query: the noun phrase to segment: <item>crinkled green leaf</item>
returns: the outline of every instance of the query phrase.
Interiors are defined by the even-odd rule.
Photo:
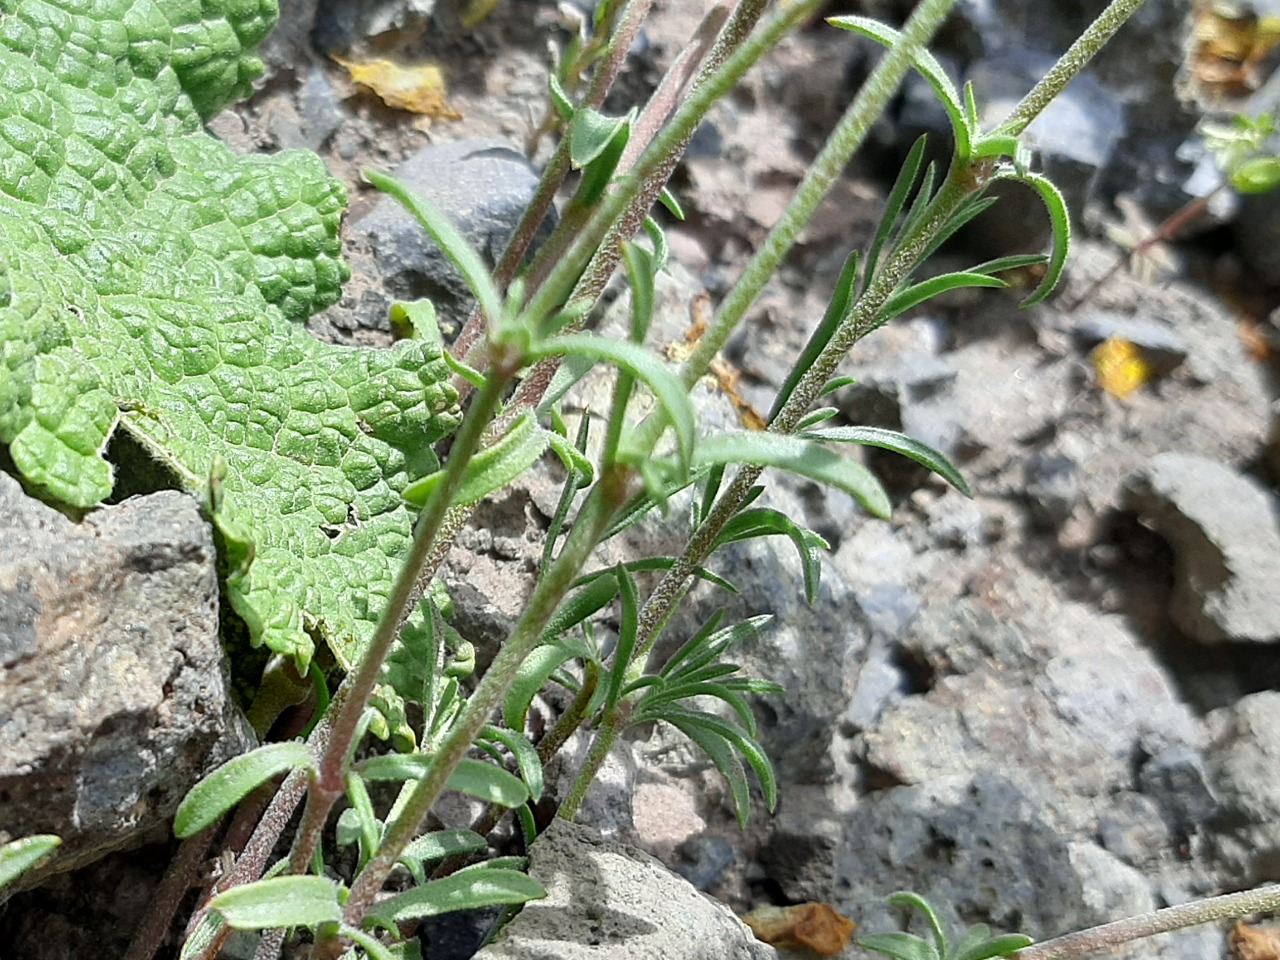
[[[33,835],[17,839],[0,846],[0,889],[2,889],[30,868],[53,852],[61,843],[61,838],[55,835]]]
[[[275,877],[236,887],[218,895],[210,903],[210,907],[220,913],[232,928],[248,930],[293,927],[314,927],[320,924],[340,922],[342,915],[340,899],[341,889],[334,881],[324,877],[305,875]]]
[[[344,278],[338,230],[346,194],[313,153],[288,152],[240,158],[204,130],[201,120],[246,91],[259,68],[248,52],[275,19],[271,0],[162,4],[120,0],[7,5],[0,37],[0,425],[0,438],[21,475],[45,495],[80,508],[92,507],[110,495],[115,477],[102,452],[117,426],[134,438],[190,491],[203,491],[219,458],[227,464],[214,523],[243,548],[227,578],[228,597],[256,640],[305,662],[318,635],[328,640],[343,667],[355,662],[367,641],[410,539],[413,512],[399,495],[415,474],[413,456],[456,425],[456,399],[439,349],[412,340],[385,351],[320,344],[301,322],[338,299]]]
[[[463,871],[409,890],[376,905],[366,916],[368,921],[394,930],[398,923],[458,911],[505,904],[518,904],[545,897],[546,893],[542,885],[527,875],[512,869],[487,868]]]
[[[230,759],[207,775],[193,787],[180,804],[175,815],[174,832],[178,838],[190,837],[213,823],[257,787],[278,774],[295,769],[314,767],[314,757],[306,743],[293,741],[265,745]]]

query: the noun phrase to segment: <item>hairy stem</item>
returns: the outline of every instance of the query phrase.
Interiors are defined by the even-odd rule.
[[[603,764],[621,732],[626,728],[626,716],[631,712],[628,704],[621,702],[608,712],[594,738],[589,752],[569,792],[560,806],[557,816],[568,821],[575,819],[599,769]]]
[[[1018,960],[1070,960],[1108,951],[1123,944],[1192,926],[1238,918],[1257,913],[1271,912],[1280,909],[1280,883],[1255,889],[1172,906],[1153,912],[1087,929],[1033,945],[1017,953]]]
[[[291,873],[306,873],[333,803],[345,792],[345,771],[363,713],[395,639],[411,598],[417,594],[421,569],[432,552],[454,496],[461,485],[466,465],[479,448],[486,430],[500,404],[504,389],[520,365],[519,358],[507,357],[494,364],[485,387],[478,393],[459,428],[442,482],[433,493],[415,526],[413,541],[397,575],[391,594],[383,609],[373,637],[357,669],[344,686],[343,694],[332,712],[331,735],[308,793],[303,822],[290,860]]]
[[[603,476],[599,485],[591,493],[558,558],[538,583],[521,618],[471,696],[447,738],[441,744],[427,774],[417,784],[396,821],[390,826],[379,851],[354,881],[345,910],[346,923],[358,927],[406,845],[417,835],[421,824],[450,777],[503,700],[523,662],[541,640],[542,634],[563,597],[571,588],[631,487],[630,472],[616,467]]]
[[[874,121],[879,118],[914,62],[915,54],[926,47],[956,0],[923,0],[902,29],[902,41],[888,50],[848,108],[805,175],[778,223],[774,226],[723,303],[681,371],[682,380],[690,389],[703,375],[782,262],[798,236],[862,142]]]
[[[999,126],[997,133],[1018,135],[1064,90],[1067,85],[1092,59],[1128,19],[1144,4],[1147,0],[1113,0],[1048,72],[1018,104],[1008,119]]]

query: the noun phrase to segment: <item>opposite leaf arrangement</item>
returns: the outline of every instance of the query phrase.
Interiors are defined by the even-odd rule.
[[[429,303],[398,305],[392,319],[410,333],[390,351],[339,348],[312,340],[301,323],[337,299],[346,271],[337,254],[343,192],[311,154],[236,158],[201,125],[262,72],[251,51],[275,21],[274,0],[205,0],[201,20],[180,0],[0,2],[0,160],[0,441],[31,491],[87,511],[113,491],[106,441],[123,432],[204,502],[219,534],[227,596],[254,641],[317,687],[319,715],[306,741],[270,743],[213,771],[182,802],[174,829],[196,851],[207,849],[224,814],[235,808],[253,836],[189,925],[182,956],[212,958],[231,929],[264,931],[259,957],[278,956],[289,935],[311,943],[312,956],[418,957],[415,922],[451,910],[525,902],[544,893],[513,857],[479,860],[500,817],[513,810],[527,843],[539,830],[533,804],[552,799],[572,819],[610,748],[626,728],[664,722],[688,737],[725,777],[739,821],[747,821],[752,775],[772,810],[778,787],[748,697],[783,692],[731,662],[732,651],[768,625],[763,617],[734,625],[718,613],[659,662],[653,652],[693,582],[734,589],[706,565],[720,546],[760,537],[786,536],[801,556],[806,597],[816,598],[823,539],[775,510],[756,505],[762,471],[776,467],[849,492],[870,515],[886,517],[890,500],[872,472],[837,449],[850,443],[898,451],[967,493],[965,481],[943,455],[894,431],[843,424],[821,398],[845,384],[836,368],[860,337],[949,289],[1006,286],[999,273],[1045,264],[1032,304],[1054,290],[1066,259],[1070,225],[1060,193],[1032,165],[1017,137],[1142,1],[1115,0],[1003,125],[983,133],[971,86],[958,91],[925,47],[954,0],[923,0],[900,31],[858,16],[830,21],[888,48],[798,188],[794,199],[679,370],[646,347],[667,247],[653,207],[680,213],[665,184],[699,122],[765,52],[817,11],[820,0],[717,6],[643,112],[608,118],[599,109],[650,6],[646,0],[605,0],[555,68],[546,128],[563,134],[529,211],[493,272],[430,205],[381,173],[367,178],[410,209],[468,282],[478,306],[449,353],[442,346]],[[942,177],[912,148],[868,248],[849,257],[827,309],[775,400],[766,429],[700,434],[690,394],[911,68],[931,83],[953,124],[953,155]],[[450,598],[428,582],[476,503],[526,473],[550,449],[567,475],[528,607],[478,680],[473,649],[450,624]],[[982,193],[1002,179],[1024,183],[1044,199],[1054,234],[1052,254],[1009,257],[920,281],[913,274],[944,241],[991,203]],[[891,933],[863,943],[900,960],[987,960],[1026,947],[1028,939],[975,930],[950,948],[930,907],[913,894],[898,897],[929,920],[933,941]],[[595,569],[598,545],[684,494],[690,524],[684,552]],[[630,285],[630,332],[621,340],[582,331],[585,321],[619,265]],[[577,730],[593,735],[586,761],[566,797],[544,798],[543,768]],[[465,792],[488,807],[470,829],[421,831],[443,791]],[[609,408],[569,417],[573,383],[601,364],[615,369]],[[531,703],[549,684],[564,689],[569,707],[535,744],[526,732]],[[0,885],[54,849],[57,838],[31,837],[0,849]],[[579,173],[556,232],[528,263],[528,243],[571,172]],[[289,858],[271,863],[271,850],[303,798],[306,803]],[[330,826],[355,866],[338,880],[321,839]],[[333,698],[313,658],[319,640],[344,676]],[[241,801],[285,773],[267,808]],[[377,784],[400,784],[386,810],[374,801]],[[157,944],[138,942],[129,957],[150,957]],[[447,437],[451,447],[442,464],[431,445]],[[361,750],[370,732],[392,749]]]

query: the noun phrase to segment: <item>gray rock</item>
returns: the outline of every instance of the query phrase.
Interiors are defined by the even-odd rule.
[[[1209,825],[1210,843],[1214,856],[1233,881],[1245,886],[1280,876],[1280,693],[1270,691],[1247,696],[1225,712],[1225,730],[1208,755],[1210,778],[1219,800],[1219,812]]]
[[[65,843],[43,872],[52,873],[77,868],[160,830],[186,792],[208,768],[247,748],[252,740],[230,699],[226,668],[218,637],[218,600],[213,539],[192,498],[165,491],[96,511],[78,524],[25,495],[15,480],[0,472],[0,515],[6,518],[0,537],[0,824],[10,837],[44,832],[60,835]]]
[[[649,856],[625,845],[605,841],[588,829],[557,819],[530,848],[530,874],[547,888],[548,898],[527,903],[492,943],[477,954],[477,960],[588,960],[669,960],[765,960],[776,956],[776,950],[756,941],[750,931],[726,907],[711,900]]]
[[[1126,505],[1170,542],[1176,556],[1177,580],[1170,613],[1180,628],[1203,643],[1230,640],[1267,642],[1280,638],[1280,599],[1274,588],[1280,580],[1280,537],[1274,496],[1255,481],[1207,458],[1187,454],[1169,453],[1159,455],[1128,479]]]
[[[1175,744],[1159,752],[1144,763],[1138,773],[1138,784],[1141,791],[1156,802],[1169,825],[1183,836],[1195,833],[1213,815],[1217,807],[1217,801],[1210,783],[1203,759],[1198,751],[1185,744]]]
[[[1072,864],[1070,848],[1039,795],[992,771],[974,776],[954,775],[935,778],[928,783],[872,794],[848,814],[837,868],[839,894],[832,904],[860,921],[862,929],[886,929],[891,921],[885,909],[866,906],[895,889],[913,889],[931,900],[953,926],[958,917],[983,917],[999,928],[1024,932],[1036,937],[1072,929],[1089,919],[1081,878]],[[787,896],[809,897],[810,888],[786,888]],[[811,892],[831,889],[823,884]]]
[[[396,168],[394,176],[445,214],[491,267],[497,261],[533,195],[539,175],[525,157],[502,140],[484,138],[423,149]],[[387,308],[397,300],[432,299],[445,329],[464,320],[473,300],[463,279],[411,214],[395,199],[383,196],[367,215],[347,225],[345,254],[351,262],[353,275],[372,285],[366,290],[349,292],[340,304],[328,312],[331,322],[340,325],[334,316],[359,310],[359,321],[367,326],[385,323]],[[543,225],[544,235],[555,225],[552,216]]]
[[[415,27],[420,28],[431,15],[435,5],[435,0],[347,0],[343,2],[322,3],[314,19],[314,43],[326,53],[345,53],[353,45],[368,38],[392,31]]]

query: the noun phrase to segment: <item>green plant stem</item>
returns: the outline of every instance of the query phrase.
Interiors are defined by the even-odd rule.
[[[553,302],[529,306],[531,315],[538,316],[566,299],[572,302],[595,301],[617,267],[621,240],[634,234],[659,196],[702,119],[713,104],[723,97],[761,56],[821,4],[819,0],[802,0],[794,7],[781,11],[728,55],[728,42],[715,44],[688,97],[641,156],[634,170],[616,180],[611,194],[590,221],[591,225],[602,219],[606,228],[596,239],[588,252],[587,265],[559,298],[547,298]],[[539,403],[560,362],[554,358],[539,363],[522,382],[512,402],[513,407],[531,407]],[[733,39],[739,39],[747,28],[745,22],[734,25]],[[551,278],[539,290],[539,297],[550,286]],[[569,278],[563,266],[555,272]],[[753,12],[749,6],[744,12],[744,18]]]
[[[330,738],[309,789],[302,822],[291,857],[290,872],[301,874],[307,871],[332,805],[345,792],[345,772],[362,716],[395,639],[411,598],[417,593],[421,568],[431,553],[469,460],[479,448],[485,431],[499,407],[504,390],[521,363],[518,357],[502,357],[493,366],[485,387],[477,395],[458,430],[442,483],[434,492],[415,525],[412,545],[400,568],[369,645],[357,669],[344,686],[344,692],[333,708]]]
[[[1026,128],[1088,63],[1130,17],[1144,4],[1147,0],[1113,0],[1048,72],[1017,105],[1010,116],[999,127],[996,133],[1020,135]]]
[[[784,6],[755,32],[703,83],[698,84],[645,151],[630,174],[618,179],[582,233],[570,247],[568,253],[530,300],[526,313],[536,321],[549,316],[567,300],[581,275],[584,265],[590,262],[615,223],[633,203],[644,187],[693,133],[712,105],[725,96],[760,57],[820,5],[821,0],[798,0]]]
[[[570,139],[564,136],[539,180],[535,195],[523,214],[494,271],[494,283],[502,290],[510,283],[552,206],[555,196],[571,168]],[[603,104],[652,5],[652,0],[631,0],[621,14],[618,28],[614,33],[602,64],[593,77],[585,99],[585,107],[598,108]],[[466,361],[483,333],[484,319],[478,307],[472,312],[454,344],[454,355]],[[554,233],[560,236],[569,236],[569,228],[562,223]],[[460,387],[460,399],[464,399],[471,386],[462,381],[466,388]],[[536,285],[540,278],[530,277],[531,284]],[[554,235],[548,245],[559,241]]]
[[[583,683],[570,706],[557,720],[553,727],[538,743],[537,751],[540,762],[545,766],[587,718],[587,709],[596,691],[600,676],[600,669],[596,664],[588,662],[585,668]]]
[[[1280,909],[1280,883],[1255,889],[1172,906],[1153,912],[1083,930],[1030,946],[1015,955],[1020,960],[1072,960],[1107,951],[1126,943],[1193,926],[1222,921]]]
[[[718,310],[708,328],[680,371],[684,383],[691,388],[704,374],[781,263],[798,236],[862,142],[875,119],[880,117],[911,67],[917,52],[926,47],[956,0],[923,0],[902,29],[902,41],[887,51],[848,108],[805,175],[778,223],[773,227]]]
[[[621,732],[625,729],[631,706],[622,700],[607,712],[603,722],[595,734],[588,754],[569,792],[561,804],[557,816],[571,822],[575,819],[599,769],[603,764]]]
[[[565,595],[569,591],[622,503],[631,493],[632,479],[630,470],[615,467],[606,473],[588,498],[559,556],[537,585],[522,616],[471,696],[447,738],[441,743],[428,773],[418,782],[398,818],[391,824],[377,854],[355,879],[344,911],[347,924],[358,927],[406,845],[416,836],[422,822],[456,768],[502,702],[523,662],[540,642],[544,629]]]

